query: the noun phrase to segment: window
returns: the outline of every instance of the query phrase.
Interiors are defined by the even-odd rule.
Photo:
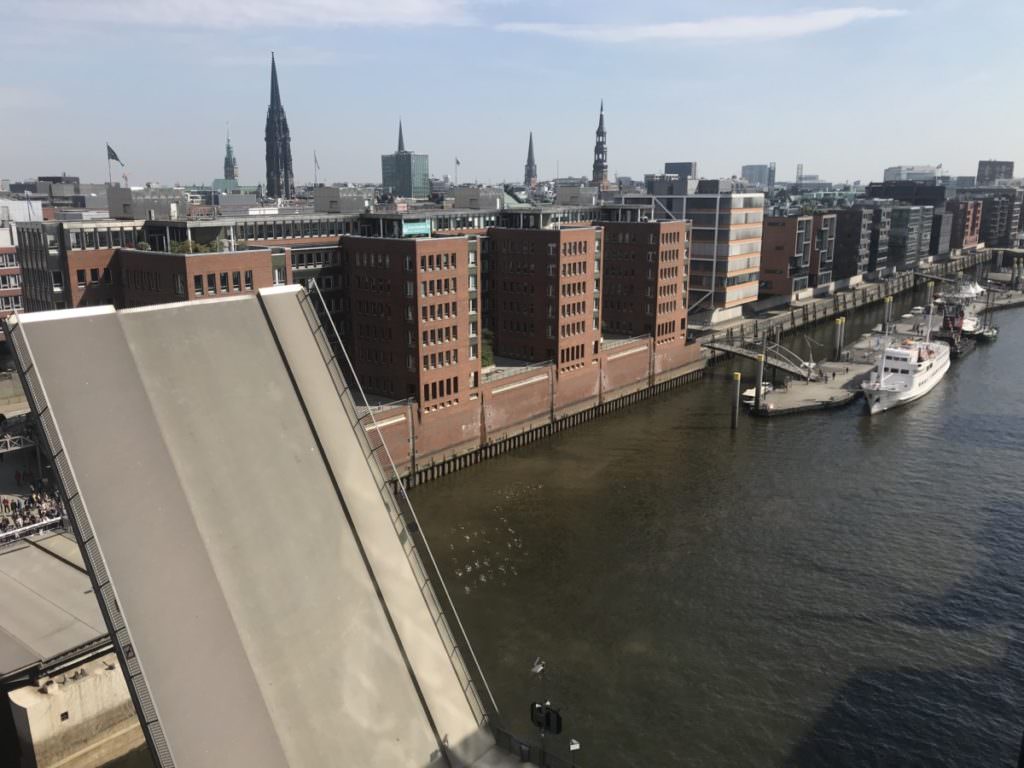
[[[273,285],[283,285],[285,282],[285,271],[284,267],[273,267]]]
[[[90,283],[95,284],[99,283],[100,277],[100,273],[98,268],[91,268],[90,271]]]
[[[185,279],[184,275],[180,274],[175,274],[175,294],[179,296],[185,296],[186,289],[185,286]]]
[[[52,285],[53,291],[58,292],[63,291],[64,284],[63,283],[63,273],[57,269],[51,272],[52,280]]]
[[[111,284],[111,274],[109,268],[104,268],[102,276],[103,283],[107,284]]]
[[[216,277],[215,273],[209,273],[207,276],[207,287],[208,293],[212,294],[216,294]]]
[[[220,274],[220,292],[224,293],[228,292],[228,272],[224,272]]]
[[[204,293],[203,279],[202,275],[195,275],[193,279],[194,283],[194,294],[201,297]]]
[[[241,273],[238,271],[234,271],[232,274],[232,287],[235,292],[241,291]]]
[[[253,290],[253,274],[252,270],[246,270],[245,273],[245,290]]]

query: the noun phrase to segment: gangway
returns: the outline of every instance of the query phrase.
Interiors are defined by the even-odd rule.
[[[785,372],[802,379],[813,381],[820,379],[820,369],[811,361],[804,361],[800,356],[778,343],[767,344],[763,342],[751,341],[730,342],[712,338],[706,341],[700,342],[703,347],[717,351],[753,360],[758,362],[762,353],[765,357],[765,365]]]

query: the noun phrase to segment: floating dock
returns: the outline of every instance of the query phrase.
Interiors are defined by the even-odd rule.
[[[750,408],[753,415],[773,417],[817,410],[825,410],[846,406],[861,396],[861,382],[867,377],[874,366],[874,362],[862,361],[823,362],[818,368],[823,374],[821,380],[813,381],[789,379],[784,386],[777,387],[763,396],[760,409]]]

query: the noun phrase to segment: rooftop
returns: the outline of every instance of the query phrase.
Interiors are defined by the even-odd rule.
[[[108,634],[77,544],[69,534],[57,533],[22,541],[0,549],[0,679],[94,641],[102,641]]]

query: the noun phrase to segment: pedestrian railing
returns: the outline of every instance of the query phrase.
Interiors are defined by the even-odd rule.
[[[64,517],[52,518],[33,524],[23,526],[5,531],[0,532],[0,545],[4,544],[8,544],[30,535],[49,531],[64,530]]]
[[[492,728],[497,745],[504,750],[515,756],[522,762],[528,762],[540,768],[577,768],[575,760],[565,758],[554,753],[546,747],[542,747],[522,739],[499,728]]]
[[[300,303],[344,410],[367,459],[376,484],[404,552],[470,707],[479,725],[489,725],[498,708],[476,657],[404,487],[398,480],[400,476],[374,418],[374,410],[368,403],[315,279],[300,295]],[[481,689],[487,697],[481,698]]]

